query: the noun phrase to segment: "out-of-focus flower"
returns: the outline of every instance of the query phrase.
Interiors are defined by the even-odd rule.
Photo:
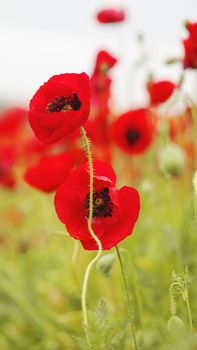
[[[186,155],[184,151],[179,145],[174,143],[169,143],[171,144],[166,145],[164,149],[160,152],[159,159],[159,165],[160,169],[165,175],[176,176],[180,176],[183,172],[185,168],[186,164]]]
[[[43,85],[38,90],[30,102],[29,115],[29,121],[32,128],[38,139],[44,143],[49,144],[56,142],[68,135],[78,128],[83,125],[88,118],[90,106],[90,100],[89,77],[84,73],[79,74],[64,74],[56,75],[51,78]]]
[[[96,114],[97,113],[102,110],[104,110],[105,111],[108,106],[110,97],[110,93],[111,79],[106,75],[100,74],[94,73],[96,74],[93,74],[90,81],[91,91],[91,99],[92,109],[94,109]]]
[[[116,64],[117,60],[117,59],[108,52],[104,50],[102,50],[98,52],[96,60],[95,68],[94,72],[97,73],[105,74]]]
[[[38,163],[28,168],[25,173],[24,176],[25,181],[30,185],[42,191],[47,192],[52,192],[56,190],[58,186],[62,185],[65,180],[69,175],[72,168],[72,159],[70,154],[64,153],[58,154],[50,155],[42,157]]]
[[[11,188],[15,187],[16,183],[16,180],[14,174],[14,170],[13,170],[16,159],[16,154],[14,148],[10,146],[1,146],[0,151],[0,185],[5,186],[3,187]]]
[[[12,109],[5,110],[0,116],[0,138],[9,138],[10,142],[12,141],[12,138],[16,136],[23,131],[23,128],[27,119],[27,111],[23,109],[19,108],[10,108]]]
[[[149,95],[150,99],[150,103],[152,106],[156,106],[160,104],[165,102],[173,93],[177,85],[170,81],[165,80],[163,81],[156,81],[158,82],[149,81],[147,84],[147,88]]]
[[[110,128],[108,124],[109,124],[108,117],[110,113],[109,109],[105,109],[107,110],[101,110],[94,118],[90,118],[86,123],[85,126],[88,137],[92,142],[96,144],[101,146],[105,145],[109,145],[110,139]]]
[[[148,110],[142,108],[140,109],[131,110],[119,116],[117,120],[115,120],[112,126],[112,138],[115,144],[121,148],[124,151],[130,154],[140,154],[144,152],[148,149],[152,142],[155,134],[156,126],[156,116]]]
[[[119,190],[115,187],[116,177],[114,171],[108,164],[98,161],[93,162],[94,170],[94,183],[93,206],[93,217],[92,226],[95,233],[101,241],[102,249],[110,249],[131,234],[139,214],[140,204],[139,194],[134,188],[125,186]],[[90,250],[97,250],[98,246],[91,236],[88,229],[87,220],[89,213],[89,168],[87,162],[76,169],[72,171],[68,179],[58,189],[55,196],[55,206],[58,217],[66,226],[67,230],[72,237],[80,241],[85,249]]]
[[[110,122],[109,120],[110,116],[110,112],[107,108],[105,111],[101,110],[98,114],[94,116],[89,118],[85,125],[85,130],[86,128],[87,135],[91,142],[93,152],[94,156],[97,160],[102,160],[108,163],[111,163],[111,147],[110,126]]]
[[[107,8],[98,12],[96,17],[99,22],[105,24],[112,23],[116,23],[124,21],[126,17],[124,10],[120,9],[111,8]]]
[[[50,149],[50,146],[41,143],[34,135],[32,136],[26,140],[25,140],[21,151],[21,155],[28,161],[28,158],[31,158],[35,155],[40,156],[45,153]]]
[[[197,67],[197,22],[193,23],[191,22],[187,22],[186,24],[186,28],[188,31],[188,37],[182,41],[183,43],[184,49],[183,66],[185,69],[188,68],[196,69]]]

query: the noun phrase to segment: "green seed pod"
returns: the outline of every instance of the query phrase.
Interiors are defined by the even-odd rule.
[[[164,175],[171,176],[180,176],[183,172],[185,168],[186,164],[186,155],[183,149],[178,145],[174,143],[169,143],[161,152],[159,158],[159,167],[161,171]]]
[[[182,328],[184,326],[183,323],[183,322],[178,316],[174,315],[173,317],[172,315],[168,322],[168,329],[169,331],[173,331],[173,330]]]
[[[98,260],[97,267],[104,275],[104,276],[109,277],[112,269],[115,258],[115,254],[114,253],[110,253],[105,255],[104,255]]]

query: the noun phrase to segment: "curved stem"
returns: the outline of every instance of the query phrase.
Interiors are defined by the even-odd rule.
[[[190,301],[189,303],[189,299],[187,296],[186,300],[186,304],[188,316],[189,321],[190,329],[193,333],[194,330],[193,325],[192,315],[191,312]]]
[[[188,294],[188,291],[185,290],[180,284],[181,283],[175,282],[170,286],[170,293],[172,293],[172,289],[175,287],[179,287],[181,291],[184,302],[185,300],[187,310],[188,318],[191,331],[193,332],[194,328],[193,329],[193,324],[191,310]]]
[[[86,130],[82,127],[81,126],[81,131],[82,137],[88,160],[90,176],[90,182],[89,203],[89,210],[88,223],[88,227],[90,234],[97,244],[98,248],[98,252],[94,259],[90,262],[86,270],[83,283],[82,292],[82,308],[84,323],[85,326],[88,326],[87,303],[86,298],[88,281],[90,272],[93,266],[99,258],[102,252],[102,247],[101,243],[99,239],[95,234],[92,228],[93,210],[93,175],[94,175],[93,170],[93,163],[92,158],[89,141],[86,135]]]
[[[137,350],[139,349],[137,343],[135,332],[135,327],[133,322],[132,309],[130,300],[129,291],[128,285],[125,273],[123,263],[118,246],[116,246],[117,255],[119,260],[121,270],[124,283],[126,291],[128,306],[128,308],[129,320],[132,332],[134,345],[135,350]]]

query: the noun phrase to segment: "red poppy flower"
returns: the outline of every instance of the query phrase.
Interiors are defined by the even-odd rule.
[[[141,109],[131,110],[126,113],[122,114],[117,120],[115,120],[112,126],[112,138],[114,142],[118,146],[124,151],[130,154],[138,154],[142,153],[147,150],[147,149],[151,144],[153,140],[155,132],[156,124],[156,120],[155,116],[151,112],[146,109]]]
[[[29,119],[30,124],[34,132],[40,141],[47,144],[53,143],[66,136],[81,126],[88,119],[90,106],[90,100],[89,77],[84,73],[79,74],[62,74],[54,76],[48,80],[45,84],[40,87],[30,102]]]
[[[149,81],[147,84],[147,89],[149,94],[150,100],[150,104],[154,106],[165,102],[173,93],[176,87],[177,86],[173,83],[169,81],[161,81],[155,82]]]
[[[72,163],[71,156],[66,153],[62,153],[58,154],[50,155],[42,157],[38,163],[28,168],[25,173],[24,176],[25,181],[32,186],[45,192],[51,192],[56,190],[58,186],[62,184],[68,176],[70,172],[72,167]]]
[[[95,69],[95,73],[104,73],[108,72],[110,68],[111,68],[116,64],[117,60],[116,58],[106,51],[104,50],[100,50],[97,55]]]
[[[186,28],[188,31],[191,37],[191,39],[197,42],[197,22],[187,22],[186,24]]]
[[[189,35],[186,39],[182,41],[183,43],[184,49],[184,53],[183,64],[184,68],[189,68],[196,69],[197,67],[197,23],[188,23],[187,22],[186,27],[189,33]]]
[[[15,187],[16,183],[16,179],[15,178],[13,169],[16,159],[16,155],[14,149],[10,146],[1,146],[0,151],[0,185],[4,186],[8,188],[12,188]]]
[[[122,10],[111,8],[106,8],[108,9],[101,10],[97,15],[97,20],[101,23],[105,23],[103,24],[110,23],[114,23],[121,22],[125,20],[125,12]]]
[[[0,117],[0,136],[3,137],[9,137],[7,138],[15,137],[18,133],[22,131],[22,127],[23,127],[25,122],[27,119],[27,111],[23,109],[19,108],[12,108],[3,112],[1,116]]]
[[[110,249],[131,234],[138,217],[140,208],[140,201],[138,193],[134,188],[125,186],[118,190],[115,186],[116,178],[114,171],[106,162],[94,161],[94,183],[93,206],[93,217],[92,226],[95,233],[100,239],[103,249]],[[55,206],[58,217],[65,225],[70,235],[74,238],[81,241],[84,248],[88,250],[94,250],[98,249],[97,245],[90,235],[87,224],[87,220],[89,212],[89,171],[88,164],[85,163],[73,171],[63,185],[57,189],[55,197]]]

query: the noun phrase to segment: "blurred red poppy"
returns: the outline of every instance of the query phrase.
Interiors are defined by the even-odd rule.
[[[124,151],[130,154],[140,154],[144,152],[148,149],[152,142],[155,134],[156,126],[156,119],[155,115],[148,110],[142,108],[140,109],[131,110],[126,113],[122,114],[117,120],[115,120],[112,126],[112,139],[114,143],[118,146]]]
[[[116,63],[117,61],[117,59],[108,52],[104,50],[102,50],[98,52],[96,60],[95,69],[94,73],[107,73],[111,67],[112,68]]]
[[[189,34],[187,38],[183,40],[184,52],[183,64],[184,68],[189,68],[196,69],[197,67],[197,21],[196,23],[192,23],[188,22],[186,25],[186,29],[188,30]]]
[[[104,9],[97,13],[97,20],[101,23],[105,23],[103,24],[110,23],[115,23],[124,21],[126,16],[125,17],[125,12],[122,10],[117,9],[113,8],[106,8],[108,9]]]
[[[91,78],[90,82],[91,90],[91,100],[92,108],[96,109],[96,113],[99,111],[103,110],[105,111],[108,107],[110,96],[110,92],[111,80],[108,76],[107,74],[102,74],[94,73]]]
[[[10,146],[1,146],[0,151],[0,185],[5,186],[3,187],[11,188],[15,187],[16,183],[16,181],[13,168],[16,160],[16,154],[14,148]]]
[[[176,87],[176,84],[166,80],[162,81],[158,81],[158,82],[149,81],[147,84],[147,89],[149,94],[150,100],[150,104],[153,106],[163,103],[172,95]]]
[[[29,117],[29,121],[32,128],[39,140],[46,144],[50,144],[60,140],[84,124],[87,119],[88,119],[90,106],[90,100],[89,77],[84,73],[79,74],[62,74],[54,76],[48,80],[45,84],[40,87],[30,102]]]
[[[42,191],[47,192],[52,192],[56,190],[58,186],[62,184],[68,176],[71,170],[72,166],[72,159],[70,155],[66,153],[61,153],[59,154],[50,155],[42,157],[38,163],[28,168],[25,173],[24,176],[25,181],[30,185]]]
[[[103,249],[110,249],[116,245],[125,238],[131,234],[138,217],[140,208],[140,201],[138,192],[134,188],[125,186],[119,190],[115,187],[116,179],[114,171],[108,164],[98,161],[94,161],[94,184],[93,207],[93,217],[92,226],[95,233],[100,239]],[[97,245],[90,235],[87,224],[87,220],[89,213],[89,168],[87,162],[73,171],[63,185],[58,188],[55,197],[55,206],[58,217],[65,225],[70,235],[74,238],[81,241],[84,248],[88,250],[94,250],[98,249]]]
[[[1,115],[0,116],[0,137],[6,138],[10,138],[11,142],[11,138],[16,136],[17,135],[22,131],[24,126],[27,119],[27,111],[21,108],[10,108],[10,109],[3,111]]]

